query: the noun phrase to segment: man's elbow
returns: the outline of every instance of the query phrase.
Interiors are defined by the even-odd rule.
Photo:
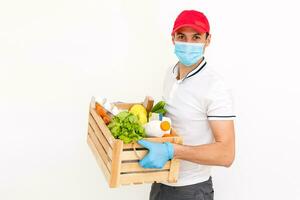
[[[225,145],[222,152],[223,156],[222,154],[223,165],[224,167],[228,168],[233,164],[235,157],[235,147],[234,143],[229,144],[231,145]]]
[[[230,153],[224,156],[223,165],[224,167],[229,168],[233,163],[235,158],[235,154],[234,153]]]
[[[228,168],[233,164],[234,160],[235,159],[230,159],[232,160],[227,160],[225,161],[223,166],[227,168]]]

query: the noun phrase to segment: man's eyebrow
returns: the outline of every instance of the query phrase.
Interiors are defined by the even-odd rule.
[[[193,36],[200,36],[201,38],[201,34],[197,32],[195,33],[190,34]],[[181,33],[183,32],[178,32],[177,35],[184,35],[185,36],[187,34]]]

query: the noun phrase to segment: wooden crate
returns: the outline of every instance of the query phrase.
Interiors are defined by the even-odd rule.
[[[176,159],[169,160],[162,169],[150,169],[142,168],[139,164],[139,157],[137,156],[143,157],[147,154],[148,150],[144,148],[137,143],[128,144],[124,144],[122,140],[115,139],[101,117],[97,114],[93,103],[91,103],[89,113],[88,136],[87,141],[108,183],[111,188],[117,187],[121,185],[137,184],[159,182],[176,182],[178,177],[179,167],[179,161]],[[157,142],[163,142],[182,143],[182,138],[178,136],[173,137],[155,138],[145,138],[145,140]],[[128,109],[134,104],[121,103],[116,104],[116,106],[121,109]]]

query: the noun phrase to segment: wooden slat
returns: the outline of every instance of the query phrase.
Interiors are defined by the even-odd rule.
[[[177,143],[174,141],[178,141],[176,139],[181,137],[177,136],[174,136],[176,137],[153,137],[143,138],[146,140],[154,142],[158,142],[162,143],[164,142],[168,142]],[[128,144],[124,144],[123,149],[132,149],[134,145],[135,148],[143,148],[143,146],[139,145],[136,141],[135,143],[131,144],[133,143]]]
[[[102,132],[99,128],[91,114],[89,116],[89,124],[93,130],[95,134],[104,148],[104,149],[110,158],[111,160],[112,158],[112,148],[106,139]]]
[[[125,144],[123,145],[123,149],[132,149],[134,145],[135,148],[144,148],[142,146],[135,142],[136,143],[131,144],[133,143]]]
[[[101,117],[97,114],[95,109],[91,108],[90,107],[90,112],[92,116],[102,132],[109,144],[112,145],[115,140],[107,126],[105,124]]]
[[[113,154],[112,165],[111,176],[110,187],[115,188],[113,187],[118,187],[120,184],[120,180],[121,162],[121,155],[123,148],[123,141],[122,141],[118,139],[116,140],[115,141],[113,147]]]
[[[120,103],[117,102],[113,104],[119,109],[122,110],[129,110],[133,105],[140,104],[142,105],[142,102],[136,103]]]
[[[139,158],[133,150],[129,150],[131,151],[123,151],[122,154],[121,159],[122,161],[133,160],[139,160]],[[148,150],[136,150],[137,154],[141,157],[140,158],[143,158],[148,152]]]
[[[99,142],[94,132],[90,129],[89,130],[89,136],[93,142],[93,143],[95,146],[98,152],[101,157],[102,160],[105,164],[106,165],[108,170],[111,171],[111,161],[110,159],[104,150],[102,145]]]
[[[89,121],[90,127],[89,125],[88,143],[96,159],[99,166],[101,167],[106,179],[109,183],[110,187],[116,187],[120,185],[148,183],[170,181],[168,182],[176,181],[178,177],[179,167],[179,160],[173,159],[166,164],[162,170],[165,171],[156,171],[159,169],[146,169],[139,166],[138,162],[139,158],[133,150],[133,144],[123,144],[123,142],[114,138],[102,119],[96,112],[94,107],[90,105]],[[174,137],[154,138],[145,138],[145,140],[156,142],[167,142],[178,143],[182,142],[182,139],[179,135]],[[134,148],[143,148],[136,150],[140,157],[142,158],[149,152],[145,148],[134,142]],[[139,103],[117,103],[116,106],[121,109],[128,109],[135,104],[143,104],[143,102]],[[126,162],[122,163],[122,161],[130,161],[134,160],[137,162]],[[117,142],[118,141],[122,143],[122,145]],[[125,149],[129,151],[124,151]]]
[[[171,161],[170,171],[168,179],[169,182],[172,183],[177,181],[179,173],[179,166],[180,164],[178,159],[173,158]],[[181,137],[177,137],[179,138],[175,138],[174,143],[181,144],[183,143],[181,142],[183,142]]]
[[[144,102],[143,101],[143,106],[144,106],[148,114],[150,111],[151,111],[154,103],[154,99],[150,96],[146,96]]]
[[[137,185],[142,184],[144,183],[142,182],[134,182],[133,184]]]
[[[107,168],[105,164],[101,158],[101,157],[95,146],[95,145],[89,135],[87,137],[87,142],[90,147],[95,158],[97,162],[99,167],[101,168],[105,178],[106,178],[107,182],[109,182],[110,177],[110,173]]]
[[[180,164],[178,159],[173,159],[171,160],[170,171],[168,179],[168,182],[172,183],[177,182],[178,177],[179,173],[179,168]]]
[[[168,177],[169,171],[163,171],[159,172],[149,172],[141,173],[125,174],[121,174],[120,179],[120,183],[123,184],[140,183],[150,183],[155,181],[160,182],[167,181],[168,179]]]
[[[144,168],[140,166],[138,162],[135,162],[131,163],[122,163],[121,166],[121,172],[145,172],[149,171],[158,170],[159,169],[157,169]],[[160,169],[159,170],[160,170],[170,169],[171,161],[168,161],[164,166],[162,169]]]

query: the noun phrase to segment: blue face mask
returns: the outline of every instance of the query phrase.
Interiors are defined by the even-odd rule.
[[[179,42],[175,42],[175,53],[179,60],[182,64],[188,67],[190,67],[194,64],[195,64],[203,57],[203,53],[205,44],[203,43],[195,43]]]

